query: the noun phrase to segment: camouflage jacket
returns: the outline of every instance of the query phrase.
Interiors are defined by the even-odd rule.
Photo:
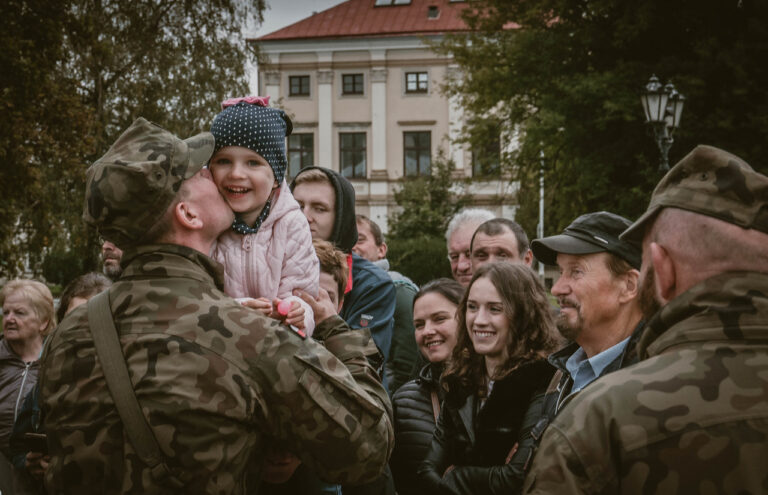
[[[524,486],[524,493],[656,494],[679,493],[765,493],[768,488],[768,308],[768,273],[723,273],[696,285],[669,303],[649,321],[638,346],[641,362],[601,378],[582,391],[560,413],[546,431]]]
[[[136,394],[173,473],[187,485],[177,493],[242,493],[245,465],[261,465],[270,440],[277,439],[285,443],[317,474],[330,482],[359,482],[374,479],[384,469],[393,445],[390,402],[366,356],[377,351],[368,331],[353,331],[336,315],[322,322],[315,330],[315,340],[305,338],[255,311],[242,306],[222,292],[222,266],[197,251],[174,245],[144,246],[124,254],[122,278],[109,289],[111,307]],[[168,488],[157,486],[127,440],[97,359],[84,305],[71,313],[47,341],[42,360],[41,396],[52,461],[45,478],[49,493],[174,493]]]

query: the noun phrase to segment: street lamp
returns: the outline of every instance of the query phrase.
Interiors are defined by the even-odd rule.
[[[677,91],[671,83],[662,86],[657,77],[653,74],[647,85],[641,99],[647,122],[651,125],[662,157],[660,165],[660,171],[669,171],[668,152],[674,141],[672,135],[674,131],[679,125],[685,97]]]

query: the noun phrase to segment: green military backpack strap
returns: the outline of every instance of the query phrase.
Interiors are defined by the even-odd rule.
[[[122,351],[110,307],[108,290],[104,290],[89,300],[87,307],[89,326],[97,354],[103,369],[108,388],[123,424],[124,431],[142,462],[150,467],[153,479],[161,485],[177,488],[185,486],[177,477],[173,475],[165,462],[164,456],[137,400]]]

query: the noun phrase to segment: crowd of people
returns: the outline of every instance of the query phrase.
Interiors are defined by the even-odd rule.
[[[288,116],[261,97],[227,99],[207,132],[184,140],[139,117],[88,170],[84,220],[102,236],[103,273],[87,273],[68,284],[56,309],[47,285],[35,280],[11,280],[2,288],[3,334],[0,344],[0,493],[50,493],[449,494],[580,493],[763,493],[768,487],[768,253],[768,180],[739,158],[714,147],[698,146],[660,181],[643,216],[635,222],[605,210],[578,215],[560,234],[531,241],[518,223],[479,208],[464,209],[447,221],[446,245],[453,278],[438,278],[419,287],[404,274],[390,270],[385,239],[377,222],[356,213],[353,184],[332,169],[308,166],[287,182],[285,140],[293,128]],[[534,260],[560,269],[550,294],[531,268]]]

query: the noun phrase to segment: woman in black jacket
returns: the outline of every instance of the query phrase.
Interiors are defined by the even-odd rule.
[[[417,379],[408,382],[398,389],[393,398],[393,405],[395,433],[395,448],[389,461],[398,495],[410,495],[420,493],[415,471],[424,459],[431,443],[436,420],[442,399],[442,394],[438,382],[445,360],[449,357],[456,343],[457,329],[456,310],[464,292],[463,285],[452,279],[442,278],[427,283],[415,294],[413,311],[415,338],[420,351],[429,362],[421,370]]]
[[[442,378],[446,394],[429,451],[418,472],[423,493],[478,494],[514,493],[524,478],[524,466],[530,456],[533,442],[530,431],[542,413],[544,393],[555,370],[547,363],[546,356],[556,349],[559,341],[544,288],[532,270],[523,264],[500,262],[481,266],[475,273],[457,312],[459,327],[458,340]]]

